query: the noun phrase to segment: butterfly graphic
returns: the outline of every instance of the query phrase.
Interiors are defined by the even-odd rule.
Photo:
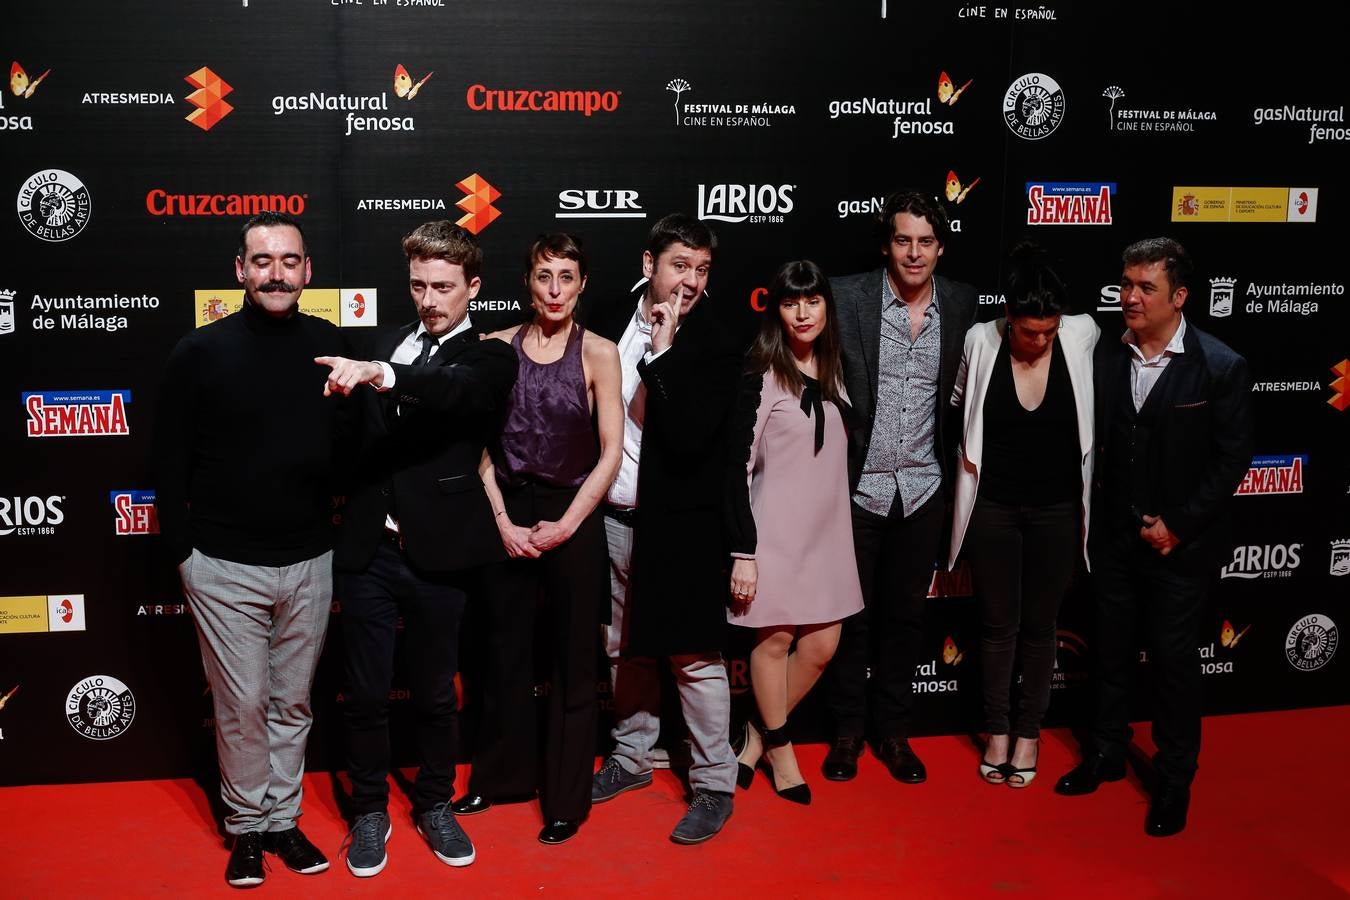
[[[1235,631],[1234,627],[1229,620],[1225,620],[1221,630],[1220,641],[1223,647],[1231,649],[1236,646],[1239,641],[1250,629],[1252,625],[1247,625],[1239,632]]]
[[[10,80],[10,90],[15,97],[31,98],[38,86],[50,73],[50,68],[36,79],[30,82],[28,75],[20,63],[14,60],[11,67]]]
[[[434,73],[430,72],[419,81],[414,83],[405,67],[400,63],[396,68],[394,78],[394,92],[400,99],[413,100],[421,88],[430,78]]]
[[[942,653],[943,663],[950,665],[957,665],[964,659],[964,653],[960,651],[951,636],[947,636],[943,648]]]
[[[971,189],[979,183],[980,177],[975,178],[969,185],[963,186],[954,170],[949,170],[946,182],[945,191],[946,199],[957,204],[961,204]]]
[[[937,92],[938,102],[950,105],[955,104],[964,90],[971,85],[973,79],[968,80],[961,88],[955,89],[954,84],[947,72],[942,71],[939,78]]]

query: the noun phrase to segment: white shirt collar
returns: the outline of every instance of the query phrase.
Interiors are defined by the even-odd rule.
[[[436,338],[438,347],[447,340],[454,337],[459,334],[472,328],[470,317],[467,314],[464,319],[454,328],[449,332]],[[416,342],[420,341],[422,334],[428,333],[424,323],[419,322],[418,327],[412,336],[412,340]]]
[[[1167,354],[1175,355],[1184,353],[1184,337],[1187,326],[1184,314],[1180,319],[1177,329],[1167,345],[1159,356]],[[1122,342],[1131,347],[1138,356],[1143,357],[1142,352],[1139,348],[1137,338],[1132,329],[1127,329],[1122,336]]]

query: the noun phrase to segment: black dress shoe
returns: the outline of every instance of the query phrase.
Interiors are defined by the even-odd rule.
[[[261,832],[250,831],[236,835],[226,871],[226,880],[231,886],[244,888],[260,885],[264,879],[263,836]]]
[[[1078,766],[1060,778],[1053,789],[1056,793],[1067,796],[1085,795],[1094,792],[1101,783],[1122,780],[1126,775],[1124,762],[1110,762],[1100,753],[1086,759]]]
[[[468,794],[451,804],[451,811],[458,816],[466,816],[483,812],[491,808],[492,803],[481,795]]]
[[[885,765],[895,779],[903,783],[912,784],[923,783],[926,779],[926,767],[911,748],[906,738],[890,737],[882,740],[875,750],[878,757]]]
[[[822,766],[822,773],[827,780],[836,781],[849,781],[857,775],[857,761],[864,744],[862,737],[839,737],[834,740]]]
[[[569,820],[554,820],[547,823],[541,830],[538,837],[539,842],[546,844],[561,844],[575,836],[579,830],[580,822]]]
[[[1189,788],[1180,788],[1166,787],[1157,792],[1153,797],[1146,820],[1146,834],[1155,837],[1167,837],[1178,833],[1185,829],[1190,795]]]
[[[263,846],[266,851],[276,854],[291,871],[301,874],[315,874],[325,871],[329,868],[329,861],[321,851],[310,842],[297,826],[288,830],[277,832],[269,832],[264,835]]]

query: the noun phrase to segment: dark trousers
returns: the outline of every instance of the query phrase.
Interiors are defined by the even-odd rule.
[[[865,609],[843,620],[839,645],[826,676],[827,698],[834,715],[836,737],[862,737],[870,729],[877,738],[908,736],[913,703],[913,683],[922,633],[922,621],[944,518],[944,502],[940,491],[908,517],[901,515],[898,496],[890,517],[879,516],[852,505],[852,518],[855,552]]]
[[[982,610],[981,653],[985,726],[989,733],[1036,739],[1049,702],[1056,654],[1056,620],[1062,600],[1070,585],[1081,551],[1080,504],[1076,501],[1037,506],[1010,505],[979,497],[972,510],[964,545]],[[1015,661],[1020,653],[1021,690],[1016,727],[1010,730],[1010,697]]]
[[[1208,584],[1208,574],[1198,574],[1161,556],[1134,533],[1121,532],[1094,539],[1092,557],[1096,606],[1095,630],[1097,705],[1092,737],[1095,751],[1114,761],[1123,761],[1130,736],[1128,702],[1133,676],[1138,663],[1136,630],[1142,627],[1153,683],[1153,736],[1156,747],[1155,771],[1163,785],[1189,786],[1197,768],[1201,731],[1202,675],[1198,650],[1201,634],[1201,620]]]
[[[460,622],[468,596],[457,578],[423,576],[411,569],[397,543],[383,539],[369,567],[362,573],[338,573],[337,584],[345,657],[346,691],[343,711],[347,734],[348,765],[352,786],[352,810],[355,816],[387,809],[390,756],[388,721],[390,691],[393,678],[397,625],[403,620],[403,653],[414,716],[419,767],[414,786],[414,811],[419,814],[450,799],[454,778],[455,729],[457,708],[455,685]]]
[[[473,753],[469,792],[495,801],[523,799],[539,790],[543,819],[582,820],[589,814],[591,781],[596,751],[597,665],[601,634],[598,626],[609,599],[608,557],[603,524],[599,509],[586,519],[568,541],[535,559],[519,558],[489,568],[484,574],[483,617],[488,645],[482,673],[481,716]],[[532,484],[503,490],[507,512],[513,522],[523,526],[560,519],[577,491]],[[548,691],[545,735],[540,759],[535,697],[536,659],[545,660]]]

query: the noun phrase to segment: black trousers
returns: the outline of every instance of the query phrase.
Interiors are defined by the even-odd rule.
[[[597,709],[596,684],[601,633],[598,627],[609,600],[608,555],[603,523],[598,507],[566,542],[535,559],[512,559],[484,570],[483,617],[488,645],[483,663],[480,721],[473,751],[469,791],[495,801],[524,799],[539,791],[543,819],[582,820],[588,815],[596,745]],[[532,483],[502,490],[511,521],[523,525],[560,519],[577,491]],[[543,661],[547,688],[546,721],[541,758],[535,697],[536,661]]]
[[[1036,739],[1049,702],[1056,655],[1056,618],[1081,556],[1080,504],[1076,501],[1036,506],[1010,505],[978,497],[972,511],[964,544],[982,611],[981,654],[985,727],[989,733]],[[1021,691],[1015,730],[1010,728],[1010,697],[1015,661],[1020,654]]]
[[[1092,735],[1095,750],[1110,760],[1123,762],[1130,737],[1128,700],[1137,663],[1138,631],[1142,628],[1153,684],[1153,736],[1157,749],[1153,765],[1162,785],[1189,786],[1197,769],[1201,731],[1202,679],[1199,645],[1209,573],[1201,574],[1160,555],[1134,533],[1117,532],[1094,539],[1092,557],[1096,604],[1095,631],[1097,703]]]
[[[877,738],[908,736],[913,705],[913,683],[922,633],[922,622],[944,518],[944,502],[941,490],[908,517],[900,515],[898,496],[890,517],[879,516],[852,505],[852,518],[855,552],[865,609],[843,620],[839,645],[826,675],[827,698],[835,719],[835,737],[861,737],[869,731]]]
[[[458,663],[459,626],[468,595],[460,578],[422,575],[411,569],[397,542],[383,539],[369,567],[362,573],[338,573],[336,581],[344,646],[346,689],[343,713],[347,731],[348,765],[352,786],[352,811],[356,815],[386,810],[389,788],[389,696],[393,679],[398,622],[403,621],[403,656],[415,719],[415,740],[419,766],[414,787],[414,812],[419,814],[451,798],[455,771],[454,757],[457,704],[454,680]]]

